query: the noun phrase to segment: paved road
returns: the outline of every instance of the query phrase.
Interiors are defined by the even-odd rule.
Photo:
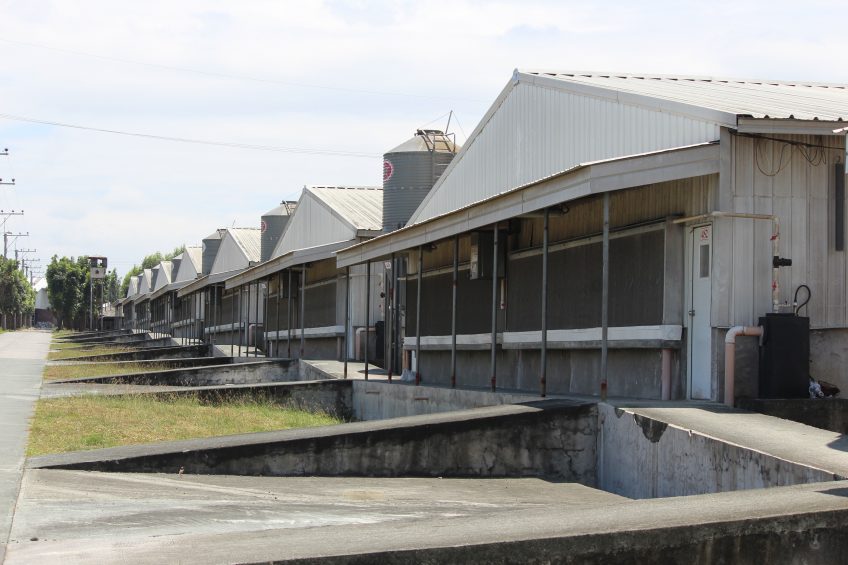
[[[40,393],[42,372],[52,333],[43,331],[17,331],[0,334],[0,431],[0,497],[0,563],[3,562],[11,525],[11,521],[18,495],[23,470],[30,418]]]

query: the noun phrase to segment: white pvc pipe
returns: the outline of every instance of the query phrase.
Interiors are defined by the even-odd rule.
[[[763,326],[757,326],[750,327],[744,326],[734,326],[728,330],[725,339],[725,374],[724,378],[725,382],[724,403],[729,406],[734,406],[735,400],[735,351],[736,337],[740,335],[747,336],[763,336]]]

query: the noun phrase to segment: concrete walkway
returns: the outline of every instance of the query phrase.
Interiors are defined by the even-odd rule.
[[[0,563],[3,562],[22,475],[29,429],[29,421],[40,393],[43,367],[51,338],[51,331],[14,331],[0,334],[0,430],[0,525]]]
[[[575,484],[550,483],[537,479],[293,478],[135,474],[32,470],[26,473],[6,564],[186,564],[275,563],[298,558],[319,564],[324,557],[337,556],[331,563],[438,563],[597,562],[702,563],[722,562],[833,563],[848,508],[845,481],[677,498],[633,501]],[[752,542],[771,536],[797,543],[797,547],[770,556]],[[659,553],[679,545],[679,554]],[[732,549],[720,552],[720,540]]]

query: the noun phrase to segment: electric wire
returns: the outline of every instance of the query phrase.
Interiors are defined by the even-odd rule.
[[[346,87],[305,83],[245,75],[203,70],[134,60],[39,44],[4,38],[0,38],[2,42],[28,47],[64,53],[114,62],[187,73],[217,78],[233,79],[260,83],[275,84],[292,87],[318,89],[372,95],[438,100],[449,100],[475,102],[484,102],[476,99],[432,96],[432,95],[350,88]]]
[[[250,150],[311,155],[318,155],[361,158],[380,158],[382,155],[360,152],[292,147],[284,147],[234,142],[196,139],[183,137],[144,133],[74,124],[8,114],[0,113],[0,119],[5,119],[58,127],[134,137],[154,140],[187,143]]]

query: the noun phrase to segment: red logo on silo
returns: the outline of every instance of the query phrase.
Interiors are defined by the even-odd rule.
[[[386,182],[392,177],[394,168],[392,164],[389,160],[384,160],[383,167],[383,181]]]

